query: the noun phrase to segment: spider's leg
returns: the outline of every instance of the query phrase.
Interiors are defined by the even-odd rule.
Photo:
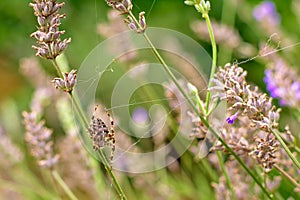
[[[112,162],[114,156],[115,148],[115,136],[114,125],[114,121],[110,114],[107,112],[106,111],[108,118],[109,116],[110,122],[110,130],[107,136],[108,136],[108,143],[111,147],[110,163],[111,162]]]

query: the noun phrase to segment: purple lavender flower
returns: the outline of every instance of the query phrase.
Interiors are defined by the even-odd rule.
[[[132,118],[133,118],[134,122],[138,123],[139,124],[145,124],[147,122],[148,118],[148,114],[147,110],[146,110],[142,107],[140,107],[134,110]]]
[[[274,82],[273,79],[272,75],[273,75],[271,70],[270,69],[266,69],[265,71],[265,75],[264,79],[263,79],[266,84],[266,87],[269,92],[270,92],[270,96],[274,98],[278,98],[279,97],[278,93],[278,89],[279,89]]]
[[[267,21],[273,25],[278,25],[280,21],[280,17],[278,13],[276,12],[276,8],[275,4],[271,1],[265,1],[263,2],[254,8],[253,15],[256,20],[261,22],[262,21]]]
[[[233,124],[237,119],[240,126],[243,122],[241,118],[246,117],[247,121],[245,125],[260,131],[260,135],[256,134],[255,137],[255,144],[254,148],[248,149],[248,155],[250,155],[259,162],[266,172],[270,171],[275,163],[277,148],[278,147],[276,138],[272,134],[272,129],[278,129],[278,122],[280,109],[276,109],[276,107],[272,105],[272,98],[270,98],[265,94],[259,91],[258,87],[253,87],[246,82],[246,74],[248,73],[236,65],[226,64],[224,68],[220,68],[215,75],[214,81],[215,85],[211,90],[219,91],[219,98],[222,100],[226,100],[228,105],[228,111],[233,114],[229,117],[226,120],[228,124]],[[267,82],[272,83],[272,73],[267,71],[267,77],[265,78]],[[237,145],[234,139],[235,135],[230,134],[232,143],[227,142],[230,145]],[[247,145],[247,138],[244,142],[240,143]],[[278,85],[274,84],[273,88]]]
[[[239,114],[239,112],[236,112],[235,114],[231,116],[226,119],[227,123],[232,124],[233,124],[236,119],[238,118]]]
[[[295,70],[287,64],[284,60],[274,54],[273,57],[270,61],[268,67],[265,71],[264,81],[266,84],[266,88],[269,92],[271,97],[278,99],[281,106],[287,106],[297,108],[300,104],[300,78]]]
[[[291,85],[291,90],[294,95],[295,99],[300,100],[300,81],[295,81],[297,82],[293,82]]]

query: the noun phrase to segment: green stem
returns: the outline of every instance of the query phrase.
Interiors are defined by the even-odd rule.
[[[221,143],[229,153],[231,153],[234,157],[239,163],[246,171],[258,185],[262,190],[268,197],[270,199],[272,199],[272,197],[261,183],[261,182],[252,172],[246,165],[239,157],[226,143],[215,131],[215,130],[211,128],[208,122],[201,114],[197,108],[194,104],[191,98],[188,97],[184,90],[180,85],[176,78],[163,59],[156,49],[146,33],[143,33],[143,35],[150,46],[154,54],[162,65],[165,70],[177,87],[187,101],[191,107],[199,117],[203,123],[208,129]]]
[[[143,35],[146,40],[150,46],[154,54],[159,61],[162,65],[164,69],[169,76],[172,80],[176,86],[182,94],[184,97],[193,108],[193,109],[198,111],[199,112],[197,108],[194,104],[190,97],[189,97],[181,86],[177,79],[165,62],[164,60],[158,52],[157,50],[151,41],[146,33],[143,33]]]
[[[54,178],[63,189],[71,200],[78,200],[78,199],[73,193],[63,180],[56,170],[54,170],[53,169],[52,174]]]
[[[114,186],[119,195],[122,200],[126,200],[126,196],[123,191],[114,174],[109,166],[109,164],[105,156],[104,156],[102,151],[100,151],[99,150],[101,159],[105,162],[105,168],[107,172],[112,180]],[[86,131],[89,127],[89,124],[87,119],[82,109],[81,104],[79,104],[78,100],[74,97],[73,93],[69,93],[70,96],[75,106],[75,108],[81,120],[84,124]],[[59,66],[55,60],[52,60],[54,65],[56,68],[59,75],[60,76],[62,77],[62,73]]]
[[[195,106],[191,99],[189,97],[185,92],[183,88],[181,86],[177,80],[177,79],[173,73],[172,72],[167,65],[164,60],[158,52],[154,45],[153,45],[152,41],[151,41],[146,33],[143,33],[143,35],[146,40],[150,46],[154,54],[159,61],[162,65],[164,69],[170,77],[180,91],[184,97],[186,99],[187,99],[190,104],[193,105],[196,110],[198,110]],[[129,15],[132,17],[136,24],[138,24],[140,26],[139,22],[137,21],[135,17],[132,13],[133,12],[129,12]]]
[[[114,187],[119,195],[121,200],[125,200],[127,199],[126,196],[123,191],[115,176],[110,167],[106,157],[105,156],[101,150],[98,151],[101,159],[104,163],[105,168],[108,174],[112,180]],[[84,123],[85,124],[85,128],[88,129],[89,125],[87,120],[85,116],[82,112],[82,110],[80,104],[78,103],[76,98],[73,97],[75,96],[70,93],[70,95],[74,103],[76,109],[79,115],[79,116]]]
[[[169,76],[177,87],[188,103],[195,112],[199,117],[203,123],[214,136],[218,139],[228,152],[232,154],[239,163],[247,172],[249,174],[262,190],[268,197],[270,199],[272,199],[272,197],[261,183],[261,182],[252,172],[246,165],[239,157],[226,143],[210,126],[208,122],[201,114],[193,102],[193,101],[186,93],[179,83],[175,76],[169,68],[151,41],[146,33],[144,31],[143,35],[146,40],[150,46],[154,54],[159,61],[162,65],[164,69]],[[208,16],[207,14],[203,16],[207,21],[211,37],[213,38],[212,40],[213,46],[214,44],[213,51],[213,61],[211,73],[210,77],[213,77],[216,70],[216,46],[214,38],[210,21]],[[139,27],[140,26],[134,15],[130,11],[129,14],[136,23]],[[212,83],[212,78],[210,78],[209,83],[210,86]],[[208,97],[210,98],[210,93],[208,93],[209,95]]]
[[[193,94],[193,99],[197,104],[202,113],[206,113],[205,109],[200,98],[198,93],[194,93],[196,94]]]
[[[119,185],[117,180],[113,172],[112,171],[111,167],[107,159],[102,150],[100,150],[97,152],[100,157],[104,163],[104,166],[106,170],[111,178],[114,186],[117,192],[118,193],[121,200],[127,200],[127,198],[124,193],[120,185]]]
[[[267,176],[265,172],[263,175],[263,182],[265,187],[267,187]],[[265,197],[262,193],[262,200],[266,199],[265,198]]]
[[[205,18],[207,26],[211,41],[212,49],[212,64],[210,76],[208,84],[208,88],[210,88],[212,86],[212,82],[214,75],[216,71],[217,53],[217,49],[214,35],[213,30],[210,19],[208,14],[202,14],[203,18]],[[206,113],[208,113],[209,109],[210,100],[211,94],[212,93],[208,90],[206,97]],[[207,116],[206,116],[207,118],[209,117]]]
[[[227,172],[226,167],[223,161],[223,159],[221,153],[217,151],[216,154],[218,158],[219,163],[222,171],[225,177],[226,183],[229,189],[233,200],[236,200],[236,198],[233,188],[231,184],[230,179]]]
[[[280,131],[271,129],[271,131],[276,138],[284,149],[290,158],[299,170],[300,168],[300,164],[299,162],[292,153],[287,146],[281,137],[279,132]]]
[[[292,177],[286,172],[282,169],[276,164],[273,166],[283,175],[288,179],[298,188],[300,188],[300,184]]]
[[[78,114],[83,122],[85,126],[85,128],[87,128],[88,130],[89,124],[86,118],[84,113],[83,112],[79,103],[78,103],[76,98],[74,96],[72,91],[71,93],[69,93],[71,99],[74,104],[75,108],[76,109]]]
[[[60,78],[63,78],[63,74],[56,60],[57,59],[53,59],[51,60],[54,66],[55,67],[58,74]]]

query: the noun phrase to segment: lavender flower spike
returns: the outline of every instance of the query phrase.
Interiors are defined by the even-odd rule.
[[[246,81],[246,73],[242,68],[235,65],[226,64],[224,68],[220,68],[218,72],[215,75],[215,87],[211,88],[219,91],[219,95],[222,100],[226,100],[228,104],[228,112],[236,112],[226,120],[229,124],[233,124],[240,116],[246,117],[249,121],[249,126],[261,130],[261,136],[257,137],[256,145],[249,154],[260,163],[266,172],[270,171],[275,163],[278,142],[272,133],[272,129],[278,129],[278,122],[280,109],[276,109],[276,107],[272,105],[272,98],[269,98],[266,94],[259,92],[258,87],[251,87]]]
[[[59,88],[63,90],[64,91],[69,93],[73,91],[73,88],[76,82],[77,71],[73,69],[71,72],[67,73],[65,73],[63,78],[54,78],[52,82],[53,82],[56,88]]]
[[[145,12],[143,11],[139,13],[139,19],[137,20],[133,15],[131,12],[133,7],[131,0],[124,0],[120,1],[112,0],[106,0],[106,3],[110,6],[115,10],[119,11],[121,14],[122,15],[126,15],[127,13],[127,19],[124,20],[127,25],[128,25],[129,29],[130,29],[137,33],[144,33],[147,27],[145,15]]]
[[[131,0],[124,0],[120,2],[121,1],[110,0],[106,0],[106,3],[114,9],[119,11],[122,14],[127,14],[132,11],[133,6],[131,2]]]
[[[59,14],[58,12],[61,7],[64,6],[64,3],[59,3],[55,0],[34,0],[33,3],[28,4],[34,9],[34,14],[37,18],[38,23],[39,25],[38,30],[29,35],[37,40],[37,46],[33,45],[32,48],[36,50],[36,55],[48,59],[54,59],[63,52],[71,41],[71,39],[69,38],[62,40],[60,38],[61,35],[65,33],[65,31],[60,31],[59,28],[60,24],[60,20],[66,16],[65,14]]]

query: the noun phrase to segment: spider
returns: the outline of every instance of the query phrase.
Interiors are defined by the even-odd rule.
[[[98,117],[95,117],[95,114],[99,106],[95,106],[94,114],[93,115],[91,119],[91,123],[88,130],[90,138],[93,140],[93,149],[96,151],[103,149],[105,147],[111,147],[110,162],[112,162],[115,150],[115,140],[114,123],[113,119],[110,114],[106,111],[107,116],[110,120],[110,130],[109,128],[103,120]]]

